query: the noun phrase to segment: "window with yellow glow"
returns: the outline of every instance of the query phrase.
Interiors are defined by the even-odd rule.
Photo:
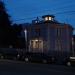
[[[31,42],[31,48],[36,49],[43,49],[43,41],[41,40],[36,40],[38,39],[34,40],[31,40],[30,44]]]
[[[49,20],[52,20],[52,17],[49,17]]]
[[[52,17],[45,17],[45,21],[51,21],[52,19]]]
[[[45,21],[48,21],[48,17],[45,17]]]

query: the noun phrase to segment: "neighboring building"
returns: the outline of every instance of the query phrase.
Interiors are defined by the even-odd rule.
[[[27,31],[27,38],[26,36],[27,40],[27,47],[29,52],[35,52],[48,53],[52,55],[55,54],[53,55],[57,54],[60,55],[64,53],[66,56],[66,53],[70,53],[71,48],[72,34],[73,29],[69,24],[61,23],[58,22],[54,20],[54,17],[56,16],[50,15],[46,15],[42,16],[42,18],[44,20],[40,21],[39,21],[38,17],[35,21],[34,19],[31,24],[27,26],[27,24],[25,27]]]
[[[71,52],[71,56],[75,56],[75,35],[73,35],[72,40],[72,47]]]

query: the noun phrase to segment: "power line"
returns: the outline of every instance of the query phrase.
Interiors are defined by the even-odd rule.
[[[61,1],[61,2],[58,2],[58,4],[60,4],[61,5],[61,3],[63,4],[64,2],[66,5],[62,7],[55,8],[53,9],[54,11],[58,9],[64,9],[64,8],[69,8],[70,7],[70,5],[67,5],[67,4],[71,4],[73,6],[73,4],[72,3],[73,1],[72,0],[64,1],[63,2]],[[75,11],[57,12],[57,13],[54,13],[55,16],[56,14],[64,14],[64,13],[70,13]],[[18,19],[13,21],[27,20],[28,19],[36,18],[36,17],[31,17],[31,18],[23,18],[23,19]],[[53,10],[46,9],[42,11],[39,11],[38,13],[46,11],[48,12],[48,11],[52,11]],[[68,3],[66,4],[66,3]],[[33,12],[33,11],[32,11]]]
[[[34,11],[32,10],[31,12],[27,12],[25,10],[25,13],[28,13],[26,14],[33,12],[31,13],[35,13],[38,12],[36,13],[47,12],[45,11],[49,12],[48,11],[52,12],[58,9],[66,9],[71,7],[75,5],[72,4],[70,5],[66,5],[62,7],[54,8],[50,9],[46,9],[38,11]]]
[[[75,12],[75,11],[66,11],[64,12],[60,12],[54,13],[54,15],[58,14],[62,14],[66,13]],[[43,11],[48,12],[50,11],[51,13],[52,10],[47,9],[37,12],[38,13],[45,12]],[[69,6],[66,6],[62,7],[58,8],[58,9],[69,8]],[[29,18],[25,18],[28,19],[30,19],[35,18],[37,17],[33,17]],[[55,10],[56,9],[57,11],[56,7],[55,9],[52,9]],[[17,20],[19,19],[15,20],[15,21],[19,21]],[[19,20],[23,20],[25,19],[21,19]],[[72,6],[73,6],[73,5],[72,4]],[[33,11],[32,10],[32,12],[33,12]]]
[[[52,15],[55,15],[60,14],[71,13],[75,13],[75,11],[66,11],[62,12],[59,12]],[[14,21],[18,21],[31,19],[36,18],[37,17],[29,17],[31,18],[26,18],[14,20]],[[37,16],[40,17],[42,16]]]
[[[55,13],[55,14],[59,14],[70,13],[75,13],[75,9],[74,11],[67,11]]]

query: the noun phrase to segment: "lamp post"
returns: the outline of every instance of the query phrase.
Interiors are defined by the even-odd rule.
[[[25,36],[25,40],[26,50],[27,53],[27,30],[25,28],[24,32]]]

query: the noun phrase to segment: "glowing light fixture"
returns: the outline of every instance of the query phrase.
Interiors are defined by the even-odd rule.
[[[39,39],[34,40],[37,42],[38,40]]]
[[[54,20],[54,16],[52,15],[45,15],[41,17],[45,20],[43,21],[53,21]]]

